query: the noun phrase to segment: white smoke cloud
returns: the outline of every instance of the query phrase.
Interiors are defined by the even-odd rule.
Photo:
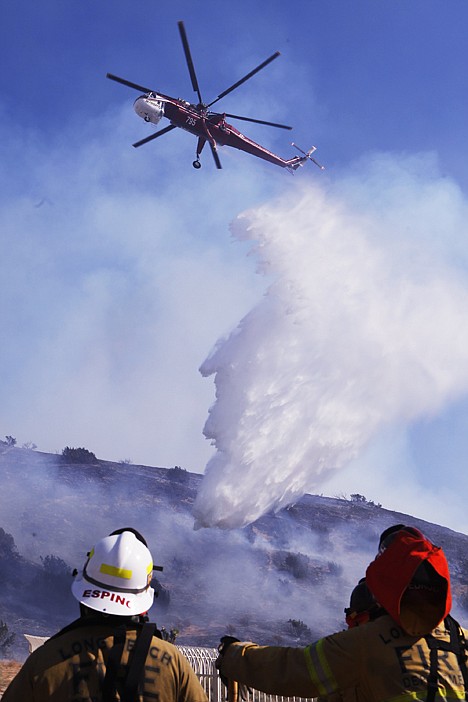
[[[252,241],[260,272],[273,280],[263,300],[247,314],[228,337],[220,341],[201,367],[203,376],[215,375],[216,397],[203,432],[216,446],[216,454],[210,459],[194,510],[198,525],[232,528],[251,522],[267,510],[286,505],[306,491],[317,491],[329,477],[356,459],[382,427],[435,415],[468,391],[468,295],[466,230],[467,204],[454,182],[440,177],[432,156],[397,159],[387,156],[375,156],[361,163],[353,176],[341,177],[329,188],[311,181],[277,200],[239,215],[232,228],[236,238]]]
[[[201,472],[213,450],[201,434],[206,410],[212,400],[212,388],[199,376],[198,367],[215,340],[235,323],[259,297],[258,282],[242,249],[229,235],[228,224],[245,203],[257,200],[261,188],[254,158],[217,171],[207,152],[200,174],[191,167],[196,140],[180,130],[146,149],[132,150],[131,143],[149,129],[134,113],[129,103],[118,113],[110,113],[79,125],[63,125],[52,141],[39,133],[25,133],[20,124],[12,124],[0,113],[0,122],[11,138],[2,147],[0,166],[0,226],[2,245],[0,272],[2,303],[0,310],[0,364],[4,371],[0,379],[0,432],[16,437],[19,445],[32,440],[42,451],[59,452],[66,446],[85,446],[100,458],[170,466],[175,464]]]

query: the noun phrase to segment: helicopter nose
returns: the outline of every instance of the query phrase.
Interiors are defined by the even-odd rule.
[[[148,114],[148,107],[147,102],[144,96],[141,96],[135,100],[134,105],[134,109],[138,116],[142,117],[144,120]]]
[[[156,124],[159,122],[164,113],[162,103],[156,99],[152,99],[146,96],[141,96],[134,101],[134,109],[137,114],[146,121]]]

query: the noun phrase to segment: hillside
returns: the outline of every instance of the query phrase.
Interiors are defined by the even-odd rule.
[[[0,519],[0,618],[17,637],[10,647],[3,646],[0,638],[0,657],[22,659],[28,654],[23,632],[48,636],[77,616],[77,604],[70,594],[71,570],[80,566],[93,542],[120,526],[134,526],[147,537],[156,564],[165,567],[155,584],[160,593],[150,613],[159,626],[179,629],[178,642],[193,645],[216,645],[220,635],[226,632],[267,643],[299,643],[343,626],[343,609],[348,603],[349,593],[375,554],[379,533],[392,523],[413,523],[445,550],[451,566],[456,615],[463,621],[468,603],[468,536],[443,527],[390,511],[361,499],[345,500],[306,494],[294,505],[275,514],[268,514],[242,530],[194,529],[191,508],[202,477],[179,468],[150,467],[97,460],[89,464],[68,463],[60,456],[0,445],[0,472],[2,488]]]

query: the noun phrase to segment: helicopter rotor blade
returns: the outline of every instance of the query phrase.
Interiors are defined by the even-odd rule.
[[[210,107],[223,97],[231,92],[248,80],[265,67],[280,55],[280,52],[277,51],[271,56],[258,66],[230,87],[218,95],[216,99],[207,105],[207,107]]]
[[[114,75],[107,72],[106,77],[108,78],[122,84],[134,89],[142,93],[146,93],[155,92],[150,89]]]
[[[189,46],[184,24],[181,20],[178,23],[179,31],[182,42],[186,60],[188,67],[192,84],[193,90],[197,93],[200,105],[204,103],[203,102],[200,91]]]
[[[212,153],[216,166],[217,169],[222,169],[222,166],[216,149],[210,142],[210,145]]]
[[[159,137],[176,128],[175,125],[170,125],[162,129],[139,141],[132,145],[136,148],[147,143]]]
[[[226,117],[242,120],[244,121],[256,123],[269,126],[280,128],[288,130],[292,130],[293,127],[285,125],[262,120],[255,119],[227,113],[225,113]]]

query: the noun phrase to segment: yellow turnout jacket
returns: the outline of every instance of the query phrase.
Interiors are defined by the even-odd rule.
[[[430,664],[430,650],[426,638],[410,637],[390,617],[386,615],[366,624],[328,636],[304,648],[259,646],[252,643],[232,643],[219,660],[220,670],[225,676],[264,692],[283,696],[322,697],[338,694],[358,702],[426,702]],[[454,652],[443,650],[438,652],[438,676],[435,700],[448,700],[465,699],[463,671]],[[449,632],[443,622],[430,635],[439,642],[450,642]]]
[[[114,643],[115,625],[93,623],[65,630],[47,641],[30,655],[3,695],[2,702],[102,702],[102,686],[110,651]],[[194,671],[187,660],[175,646],[154,636],[149,647],[139,688],[138,702],[207,702],[207,698]],[[121,699],[119,692],[123,684],[118,680],[124,678],[127,664],[135,647],[136,630],[130,629],[125,632],[122,657],[117,674],[117,700]]]

